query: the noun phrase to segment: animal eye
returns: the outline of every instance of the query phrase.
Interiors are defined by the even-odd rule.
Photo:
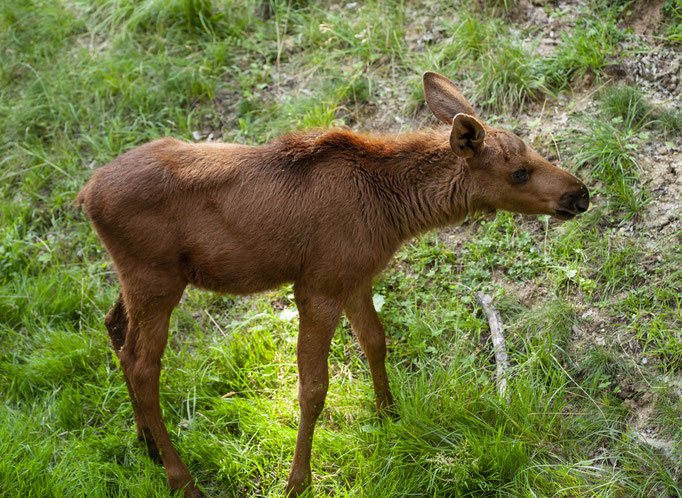
[[[519,182],[518,183],[527,181],[529,178],[529,172],[524,169],[520,169],[515,171],[512,173],[512,178],[515,182]]]

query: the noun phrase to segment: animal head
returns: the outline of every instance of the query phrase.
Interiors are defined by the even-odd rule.
[[[477,114],[458,89],[449,79],[435,72],[425,72],[423,82],[426,101],[433,114],[440,120],[451,126],[450,145],[454,155],[465,160],[468,166],[472,189],[472,201],[476,210],[491,211],[498,209],[525,214],[548,214],[564,221],[586,211],[589,206],[589,193],[587,187],[573,175],[553,165],[528,146],[515,133],[486,125]]]

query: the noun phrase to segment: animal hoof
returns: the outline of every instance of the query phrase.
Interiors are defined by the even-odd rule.
[[[285,492],[285,496],[288,498],[298,497],[306,491],[310,485],[312,476],[310,474],[300,479],[290,476]]]
[[[185,498],[198,498],[203,496],[203,494],[199,488],[195,484],[194,480],[191,476],[186,468],[176,473],[167,471],[167,478],[168,486],[174,491],[183,491]]]
[[[381,421],[390,420],[396,421],[395,420],[399,419],[399,415],[397,411],[392,397],[382,402],[377,401],[376,406],[377,415]]]
[[[184,494],[185,498],[201,498],[204,496],[200,489],[197,487],[193,485],[189,486],[187,486],[184,491]]]
[[[185,498],[200,498],[204,496],[201,490],[195,485],[193,480],[184,485],[178,485],[177,482],[171,482],[169,479],[169,486],[173,491],[183,490]]]

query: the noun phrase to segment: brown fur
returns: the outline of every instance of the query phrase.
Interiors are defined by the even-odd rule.
[[[147,442],[151,453],[160,450],[170,486],[192,496],[201,494],[168,437],[159,409],[158,382],[170,315],[188,284],[231,294],[251,294],[293,281],[300,322],[297,352],[301,422],[287,491],[300,494],[310,482],[310,454],[314,425],[324,403],[328,383],[327,358],[332,334],[344,311],[370,363],[379,414],[390,413],[393,401],[386,376],[384,331],[372,304],[372,280],[406,239],[435,227],[456,223],[473,211],[502,209],[531,214],[547,213],[564,219],[587,209],[588,190],[576,178],[546,162],[513,134],[485,126],[449,80],[432,72],[423,77],[428,105],[451,128],[396,137],[337,130],[290,134],[262,147],[227,144],[191,144],[168,138],[138,146],[96,171],[78,196],[118,271],[123,294],[107,316],[106,324],[123,370],[133,404],[139,437]],[[520,169],[530,174],[523,182],[513,175]]]

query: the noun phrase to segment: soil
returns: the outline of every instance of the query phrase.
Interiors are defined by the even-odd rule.
[[[634,34],[639,35],[650,36],[656,34],[661,25],[663,18],[663,7],[666,0],[648,0],[650,1],[637,2],[634,6],[630,15],[626,18],[625,23],[633,29]]]

